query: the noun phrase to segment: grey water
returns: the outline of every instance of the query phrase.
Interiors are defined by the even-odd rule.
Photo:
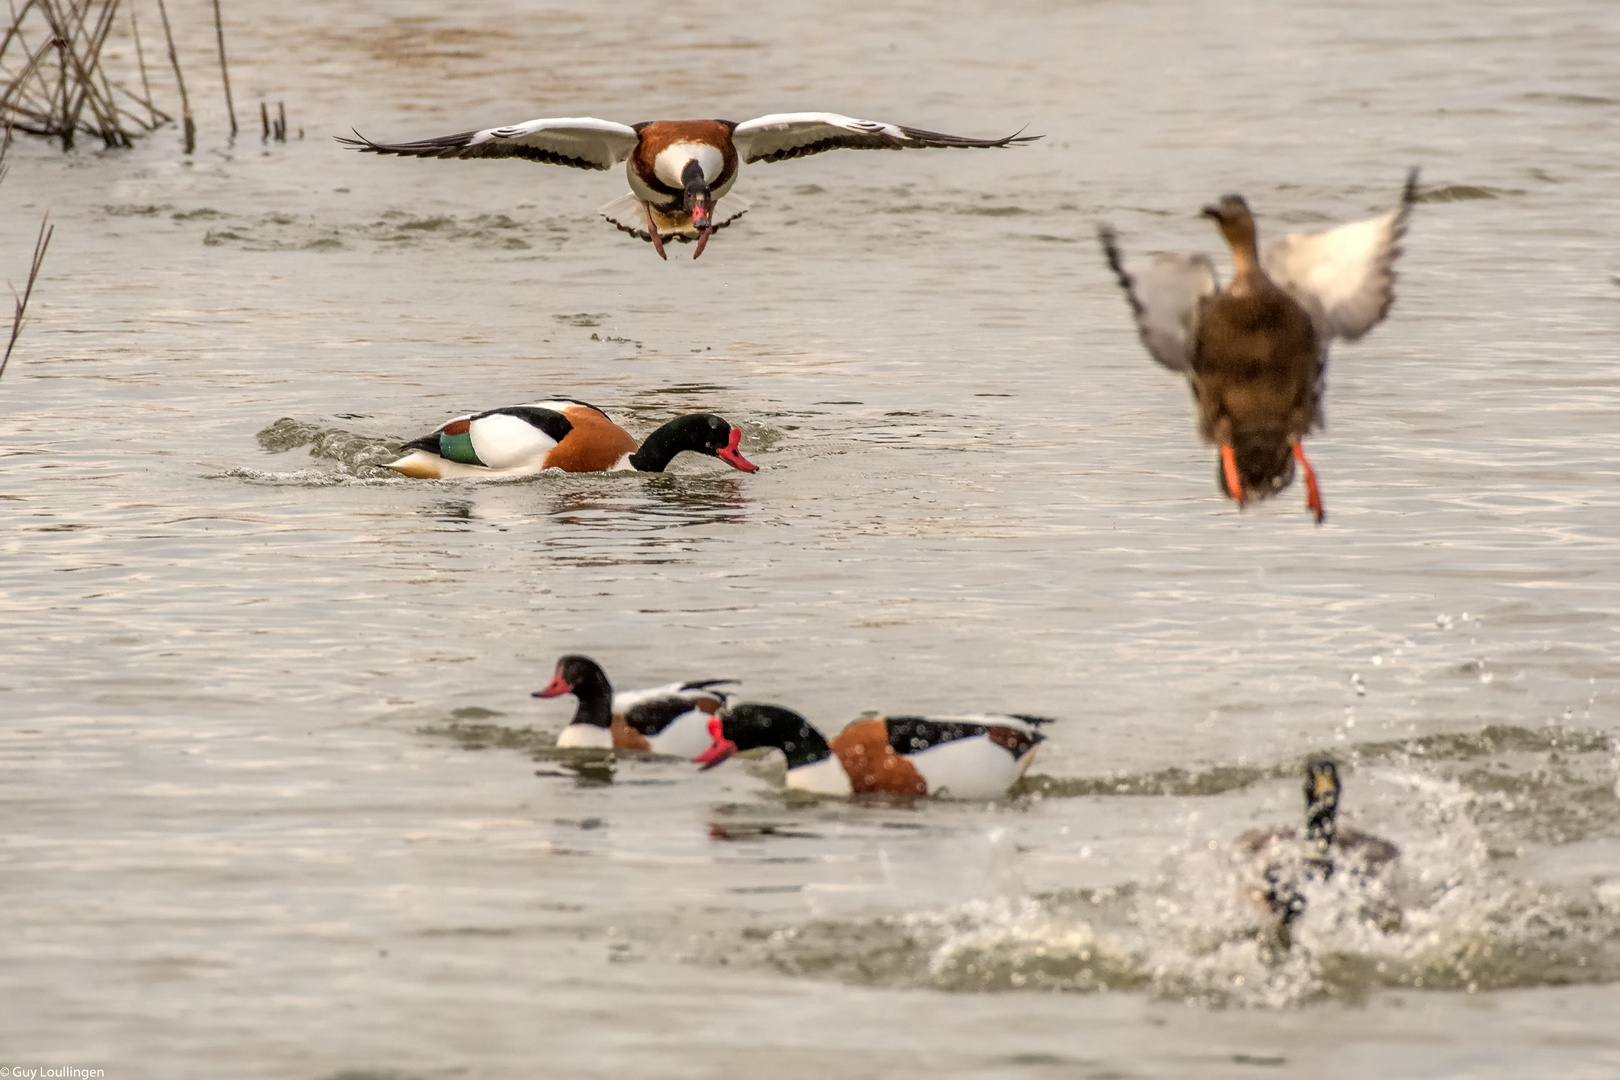
[[[1620,375],[1616,369],[1620,15],[1610,3],[785,3],[738,11],[663,4],[289,3],[226,7],[237,103],[286,100],[291,140],[223,139],[207,10],[179,14],[203,142],[189,159],[170,128],[121,153],[16,142],[0,187],[0,276],[19,284],[42,213],[58,228],[22,337],[0,387],[0,821],[0,1047],[7,1066],[105,1068],[109,1077],[1082,1077],[1602,1077],[1620,1074],[1620,584]],[[1331,359],[1326,429],[1310,441],[1329,519],[1314,526],[1298,489],[1241,512],[1220,498],[1185,387],[1147,360],[1094,240],[1106,220],[1131,251],[1220,248],[1199,206],[1228,190],[1246,194],[1267,236],[1386,212],[1411,165],[1424,170],[1390,319]],[[1020,797],[1003,804],[833,804],[788,800],[768,759],[702,773],[671,759],[568,760],[548,749],[572,702],[530,699],[563,651],[593,655],[622,687],[724,675],[833,729],[865,711],[1019,710],[1059,718]],[[1034,145],[994,152],[838,153],[745,169],[736,190],[754,206],[695,262],[678,246],[667,264],[594,216],[624,179],[527,163],[390,160],[344,152],[333,134],[404,140],[547,116],[727,117],[822,109],[968,135],[1044,134]],[[743,427],[754,476],[688,458],[668,476],[550,476],[488,484],[403,481],[376,466],[394,446],[459,413],[555,394],[593,401],[640,435],[682,411],[715,411]],[[1390,919],[1365,919],[1345,890],[1319,897],[1286,958],[1266,957],[1237,898],[1227,843],[1248,827],[1297,820],[1300,761],[1325,750],[1345,765],[1344,820],[1403,848]]]

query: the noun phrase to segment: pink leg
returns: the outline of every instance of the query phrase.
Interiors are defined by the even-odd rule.
[[[1295,441],[1293,448],[1294,457],[1304,469],[1307,493],[1307,506],[1314,514],[1318,524],[1322,523],[1325,517],[1318,481],[1313,468],[1307,459],[1300,442]]]
[[[1220,449],[1221,460],[1229,495],[1242,507],[1245,503],[1245,496],[1241,478],[1235,462],[1235,452],[1232,446],[1228,444],[1223,444]]]
[[[661,259],[668,261],[662,241],[659,229],[656,223],[651,205],[644,200],[644,207],[647,215],[650,238],[656,252]]]
[[[694,261],[701,256],[708,241],[713,232],[713,228],[706,228],[700,231],[700,237],[695,251],[693,257]]]

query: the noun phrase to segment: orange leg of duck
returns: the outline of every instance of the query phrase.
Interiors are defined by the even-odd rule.
[[[1232,446],[1224,443],[1220,448],[1221,460],[1228,492],[1241,508],[1245,503],[1245,496],[1241,478],[1235,462],[1235,452]]]
[[[702,254],[713,232],[713,228],[705,228],[700,231],[699,241],[693,256],[694,261]]]
[[[650,238],[656,252],[661,259],[668,261],[658,226],[650,203],[644,201],[644,206],[648,221]]]
[[[1307,495],[1307,507],[1314,513],[1317,524],[1321,524],[1325,516],[1318,481],[1313,468],[1306,457],[1301,442],[1295,441],[1293,445],[1293,454],[1297,462],[1302,466],[1305,475]]]

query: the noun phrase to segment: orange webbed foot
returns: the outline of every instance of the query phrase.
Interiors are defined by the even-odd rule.
[[[1297,441],[1293,444],[1293,455],[1304,471],[1306,483],[1306,501],[1308,509],[1312,511],[1318,524],[1324,522],[1325,514],[1317,478],[1313,468],[1306,457],[1301,443]]]
[[[1245,497],[1242,481],[1236,465],[1235,452],[1232,446],[1228,444],[1222,444],[1220,448],[1220,456],[1228,493],[1241,508],[1245,505]]]

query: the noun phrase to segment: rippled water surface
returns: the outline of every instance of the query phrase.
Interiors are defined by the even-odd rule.
[[[0,189],[0,272],[19,284],[41,213],[58,226],[29,322],[0,388],[3,832],[0,842],[0,1065],[105,1067],[111,1077],[659,1076],[664,1077],[1612,1076],[1620,1072],[1620,639],[1620,375],[1615,374],[1620,22],[1610,3],[787,5],[740,11],[676,5],[334,4],[227,5],[238,102],[287,101],[292,141],[223,143],[206,7],[176,8],[204,139],[188,160],[169,129],[121,154],[15,144]],[[1218,247],[1198,206],[1242,190],[1267,233],[1383,213],[1414,163],[1424,170],[1391,318],[1331,363],[1327,429],[1311,442],[1330,516],[1314,527],[1296,490],[1241,513],[1219,498],[1184,387],[1145,359],[1093,236],[1109,220],[1129,251]],[[769,759],[697,774],[683,761],[580,759],[549,747],[572,704],[529,699],[562,651],[592,654],[623,687],[725,675],[834,729],[864,710],[1016,709],[1060,718],[1020,796],[1004,805],[844,805],[787,800]],[[1015,151],[831,155],[746,169],[737,189],[754,208],[693,263],[685,246],[666,263],[595,217],[623,177],[507,162],[399,161],[343,152],[334,133],[404,140],[549,115],[746,117],[821,108],[974,135],[1045,134]],[[682,411],[716,411],[742,427],[755,476],[689,458],[667,476],[547,476],[490,484],[406,482],[376,467],[396,445],[459,412],[555,394],[595,401],[640,435]],[[1299,762],[1324,749],[1344,763],[1346,823],[1401,845],[1400,871],[1368,894],[1331,882],[1314,899],[1290,953],[1270,953],[1239,898],[1229,841],[1248,827],[1297,820]]]

